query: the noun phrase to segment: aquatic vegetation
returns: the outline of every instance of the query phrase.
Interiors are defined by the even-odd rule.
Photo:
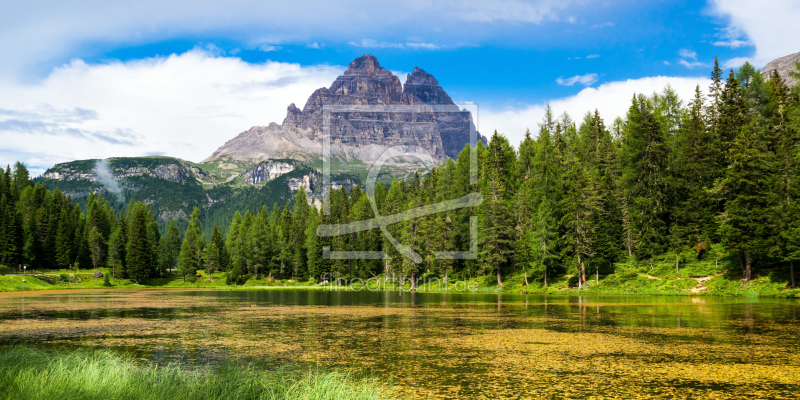
[[[231,358],[260,363],[273,369],[288,364],[304,369],[319,366],[339,371],[365,372],[392,382],[394,394],[406,398],[560,398],[593,397],[792,398],[800,388],[800,304],[792,300],[734,299],[704,297],[584,296],[455,295],[387,292],[260,291],[248,292],[154,290],[114,290],[102,292],[68,291],[55,295],[0,296],[0,344],[21,343],[47,347],[121,349],[160,364],[191,359],[203,365],[222,365]]]

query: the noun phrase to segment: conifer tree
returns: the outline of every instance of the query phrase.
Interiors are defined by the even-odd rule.
[[[94,226],[89,233],[88,240],[88,244],[90,251],[92,262],[95,269],[97,269],[102,261],[104,256],[104,240],[98,229]]]
[[[764,144],[757,135],[753,123],[742,128],[730,151],[730,164],[726,171],[725,177],[714,190],[727,199],[720,229],[724,246],[739,253],[744,282],[752,280],[753,261],[755,257],[760,257],[770,248],[772,213],[770,188],[773,173],[769,157]]]
[[[638,258],[645,259],[664,252],[668,231],[667,210],[668,195],[667,180],[668,174],[667,161],[668,149],[660,121],[655,117],[653,106],[650,100],[641,95],[634,98],[628,113],[628,122],[622,150],[623,184],[626,189],[625,196],[630,199],[629,214],[635,239],[635,253]]]
[[[199,216],[199,209],[195,207],[192,213],[190,221],[182,243],[178,263],[178,271],[182,274],[184,283],[187,275],[195,275],[197,270],[202,268],[202,262],[203,250]]]
[[[152,221],[152,215],[149,211],[144,203],[138,202],[133,204],[130,212],[128,233],[126,263],[126,267],[128,277],[137,283],[150,277],[152,257],[152,246],[150,242],[151,237],[148,227],[149,222]]]

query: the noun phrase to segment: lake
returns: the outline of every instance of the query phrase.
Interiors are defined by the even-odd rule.
[[[795,300],[692,297],[606,296],[552,296],[301,290],[233,291],[111,290],[0,294],[0,346],[19,344],[52,348],[110,347],[156,363],[178,361],[198,366],[212,365],[228,357],[246,359],[271,368],[288,364],[296,369],[320,364],[325,368],[363,371],[391,380],[401,398],[446,398],[635,397],[796,398],[800,387],[800,302]]]

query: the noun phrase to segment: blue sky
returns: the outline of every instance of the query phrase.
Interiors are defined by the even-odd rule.
[[[414,0],[401,3],[306,1],[301,3],[237,0],[199,5],[194,2],[144,0],[122,6],[103,1],[40,1],[0,4],[0,96],[0,162],[6,164],[21,159],[38,174],[53,164],[74,159],[163,154],[199,162],[227,140],[251,126],[281,121],[289,102],[301,106],[315,87],[328,86],[353,58],[369,52],[377,56],[383,67],[402,74],[418,66],[433,74],[454,100],[478,102],[483,133],[497,129],[517,142],[527,126],[534,129],[546,102],[576,118],[596,107],[608,121],[623,113],[633,92],[652,92],[669,83],[687,98],[697,83],[704,88],[714,55],[728,68],[749,60],[758,68],[775,58],[800,51],[800,1],[777,0],[766,4],[741,0],[683,1],[435,1]]]

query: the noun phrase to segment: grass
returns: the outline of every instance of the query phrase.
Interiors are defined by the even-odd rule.
[[[292,279],[273,280],[261,275],[258,280],[253,276],[247,276],[244,285],[226,285],[226,272],[217,272],[211,275],[214,280],[210,281],[204,271],[199,271],[200,276],[195,278],[188,277],[184,283],[183,276],[175,272],[168,273],[165,277],[149,279],[138,284],[128,279],[111,279],[111,287],[104,286],[104,278],[94,278],[93,273],[98,270],[82,270],[78,273],[70,270],[44,270],[42,271],[27,271],[30,273],[23,275],[0,275],[0,292],[65,289],[99,289],[132,288],[205,288],[232,290],[245,290],[255,288],[274,288],[311,287],[315,286],[315,282]],[[100,267],[99,271],[105,274],[109,273],[108,269]],[[16,273],[16,271],[6,270],[5,273]]]
[[[391,388],[375,379],[344,373],[315,370],[295,371],[285,368],[274,371],[264,371],[250,364],[229,362],[218,367],[194,369],[178,364],[159,365],[139,362],[130,357],[106,350],[74,351],[70,352],[41,350],[25,347],[12,347],[0,352],[0,399],[169,399],[173,400],[194,399],[389,399]]]

